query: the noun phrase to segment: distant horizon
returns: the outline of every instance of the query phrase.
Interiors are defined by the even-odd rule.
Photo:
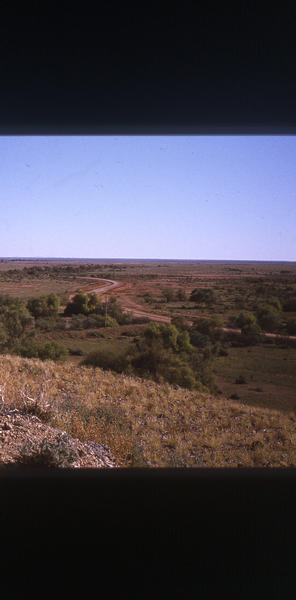
[[[13,256],[9,257],[1,256],[0,260],[11,260],[15,261],[19,260],[22,261],[53,260],[92,261],[132,261],[143,262],[147,261],[172,262],[229,262],[238,263],[243,262],[262,263],[296,263],[296,260],[287,260],[263,259],[259,260],[253,259],[195,259],[173,258],[139,258],[127,257],[123,258],[119,257],[74,257],[34,256],[29,257],[19,256]]]

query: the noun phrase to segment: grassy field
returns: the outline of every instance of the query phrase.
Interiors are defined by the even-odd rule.
[[[228,397],[236,393],[239,401],[250,406],[258,406],[286,411],[296,410],[296,348],[282,348],[270,345],[263,345],[247,348],[227,348],[228,356],[221,356],[216,358],[214,368],[217,383],[222,393]],[[234,382],[241,376],[245,379],[246,384],[238,384]]]
[[[68,332],[60,334],[59,333],[42,335],[39,336],[40,341],[55,341],[61,344],[68,349],[69,353],[67,361],[78,365],[80,362],[87,353],[98,350],[117,351],[127,352],[131,345],[130,338],[126,339],[119,335],[117,336],[101,333],[101,329],[83,332],[79,331]],[[71,354],[71,351],[77,351],[81,351],[81,355]]]
[[[19,282],[12,281],[0,282],[0,293],[22,298],[22,299],[26,300],[32,297],[36,297],[49,294],[53,292],[60,296],[65,303],[70,293],[79,289],[87,284],[92,282],[92,278],[81,278],[77,277],[72,279],[64,279],[50,280],[46,279],[42,280],[37,280],[25,279]]]
[[[0,380],[5,403],[12,407],[27,410],[22,393],[36,399],[35,413],[48,422],[82,441],[91,440],[109,446],[121,466],[178,467],[271,467],[296,466],[296,452],[295,413],[246,406],[238,402],[230,401],[224,397],[215,398],[208,394],[179,389],[166,384],[157,384],[150,381],[85,367],[78,367],[72,364],[56,364],[50,361],[44,362],[16,357],[0,356]],[[44,408],[44,401],[49,405]]]
[[[214,380],[222,394],[230,399],[234,393],[238,398],[239,402],[247,405],[286,411],[296,410],[296,349],[264,344],[264,345],[249,347],[227,348],[228,356],[217,356],[214,361]],[[126,352],[133,346],[134,335],[124,335],[131,332],[139,336],[147,325],[133,326],[124,325],[116,328],[104,328],[88,330],[73,330],[40,334],[37,338],[44,342],[54,340],[67,348],[70,352],[66,361],[78,365],[87,353],[97,350],[110,350]],[[234,382],[241,376],[245,379],[246,384],[238,384]],[[73,355],[70,351],[80,350],[82,355]]]

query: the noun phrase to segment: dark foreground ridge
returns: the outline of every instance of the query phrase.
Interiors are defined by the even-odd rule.
[[[129,590],[129,597],[139,597],[146,592],[157,597],[191,592],[196,597],[207,597],[207,592],[241,598],[260,597],[288,597],[295,565],[295,532],[296,477],[294,469],[138,469],[18,470],[7,468],[0,471],[1,500],[2,564],[3,574],[8,567],[14,574],[20,565],[25,569],[27,584],[35,586],[37,573],[50,593],[71,594],[80,590],[87,599],[92,591],[105,589],[110,593]],[[6,575],[3,587],[11,592],[18,586],[23,589],[24,581],[19,576],[12,579]]]

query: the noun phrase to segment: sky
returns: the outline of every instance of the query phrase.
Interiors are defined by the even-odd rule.
[[[0,257],[120,258],[215,260],[296,260],[296,136],[0,136]]]

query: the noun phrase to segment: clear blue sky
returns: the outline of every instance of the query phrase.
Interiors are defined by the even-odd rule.
[[[142,258],[260,260],[296,260],[296,136],[70,136],[4,137],[0,138],[0,256],[21,257]]]

